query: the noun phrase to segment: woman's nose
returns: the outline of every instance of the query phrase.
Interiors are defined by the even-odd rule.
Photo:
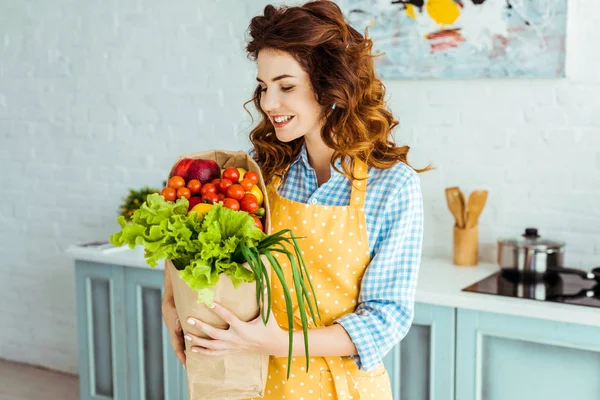
[[[278,109],[281,105],[280,99],[279,98],[276,93],[272,94],[268,91],[263,93],[261,97],[261,102],[263,110],[267,112],[272,111]]]

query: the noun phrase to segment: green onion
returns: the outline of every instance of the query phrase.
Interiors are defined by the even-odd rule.
[[[266,325],[271,313],[272,296],[269,278],[269,267],[274,271],[281,285],[284,295],[288,317],[289,346],[288,351],[288,379],[290,375],[293,345],[294,319],[294,312],[291,291],[280,263],[273,255],[273,253],[284,254],[289,261],[291,270],[293,289],[296,293],[296,297],[303,333],[307,371],[309,367],[308,320],[306,305],[314,322],[321,318],[317,305],[316,295],[304,260],[296,238],[291,230],[285,229],[266,237],[254,247],[250,248],[242,241],[235,253],[246,261],[255,275],[257,288],[256,293],[257,303],[261,311],[262,322]],[[265,255],[271,266],[265,266],[260,255]],[[293,247],[293,253],[286,248],[286,243]],[[308,291],[305,281],[309,283],[312,293]],[[264,298],[265,286],[267,290],[267,299]]]

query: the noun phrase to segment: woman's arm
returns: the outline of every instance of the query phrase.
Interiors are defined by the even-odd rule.
[[[181,363],[185,366],[186,359],[183,333],[175,305],[171,280],[169,270],[165,264],[164,273],[165,271],[164,280],[164,289],[162,305],[162,313],[165,324],[170,337],[170,340],[175,352],[175,354]]]
[[[343,326],[356,346],[358,354],[354,358],[360,369],[368,371],[376,367],[393,347],[404,338],[411,326],[413,319],[415,292],[421,255],[423,228],[423,208],[419,177],[412,171],[403,175],[403,182],[399,182],[398,189],[395,194],[387,198],[386,206],[381,215],[381,227],[380,240],[375,244],[374,255],[362,279],[357,308],[354,312],[341,317],[334,322]]]
[[[344,328],[340,325],[335,325],[327,327],[310,329],[308,332],[309,352],[309,356],[350,356],[357,355],[357,349]],[[292,356],[304,356],[305,352],[303,331],[299,330],[294,331]],[[283,330],[278,348],[273,355],[277,357],[287,357],[289,349],[289,333]]]

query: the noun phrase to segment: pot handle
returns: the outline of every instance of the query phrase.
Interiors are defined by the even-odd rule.
[[[591,272],[587,272],[583,270],[573,268],[561,267],[548,267],[546,272],[551,272],[561,274],[572,274],[577,275],[584,279],[589,280],[596,280],[596,276],[595,274]]]

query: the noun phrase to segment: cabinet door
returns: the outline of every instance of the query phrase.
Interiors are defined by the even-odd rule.
[[[552,321],[459,309],[457,321],[457,400],[527,400],[536,399],[553,400],[576,399],[600,399],[600,328]]]
[[[129,399],[127,389],[128,384],[126,352],[125,348],[126,336],[124,305],[124,271],[123,267],[86,262],[77,260],[75,268],[76,290],[76,307],[77,313],[80,380],[80,400],[104,400],[108,399],[123,400]]]
[[[454,356],[455,334],[455,310],[450,307],[422,304],[416,304],[413,324],[409,332],[399,345],[392,350],[384,360],[392,382],[392,388],[395,400],[449,400],[454,398]]]
[[[130,375],[129,384],[130,399],[158,400],[181,399],[181,365],[174,354],[167,330],[163,322],[161,309],[164,280],[164,271],[138,268],[125,268],[125,287],[127,310],[127,343]]]

